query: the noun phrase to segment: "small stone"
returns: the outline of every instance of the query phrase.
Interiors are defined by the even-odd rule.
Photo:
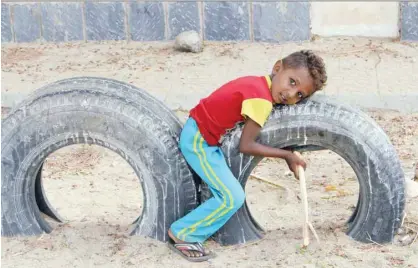
[[[406,235],[400,239],[400,244],[404,246],[410,245],[413,242],[414,238],[415,237],[408,235]]]
[[[413,198],[418,197],[418,181],[414,181],[410,179],[406,179],[406,196],[410,198]]]
[[[322,214],[320,212],[313,210],[311,212],[312,216],[319,216]]]
[[[405,234],[405,230],[403,228],[399,228],[397,232],[398,235],[402,235]]]
[[[203,50],[203,46],[202,41],[199,35],[196,31],[186,31],[181,33],[176,37],[175,42],[175,49],[182,51],[191,52],[197,53],[202,51]]]
[[[418,161],[416,164],[415,171],[415,175],[413,180],[418,182]]]

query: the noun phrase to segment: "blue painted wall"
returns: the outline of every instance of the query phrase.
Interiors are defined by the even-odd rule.
[[[418,41],[418,2],[402,2],[401,5],[401,39],[403,40],[414,41]]]
[[[12,30],[11,32],[10,13],[10,9],[8,5],[2,3],[1,6],[1,42],[8,42],[13,41]]]
[[[287,2],[286,9],[278,2],[262,1],[253,2],[221,1],[193,2],[188,1],[168,2],[151,2],[130,0],[114,2],[110,1],[102,2],[85,0],[84,2],[44,2],[20,3],[3,1],[1,18],[2,42],[58,42],[100,40],[117,40],[150,41],[173,40],[180,32],[188,30],[195,30],[202,34],[203,40],[220,41],[290,42],[308,40],[311,36],[310,29],[310,2]],[[418,40],[418,4],[410,2],[401,2],[401,40]]]
[[[40,7],[41,11],[41,22],[42,36],[46,41],[51,42],[71,41],[84,39],[83,28],[82,3],[41,3]]]

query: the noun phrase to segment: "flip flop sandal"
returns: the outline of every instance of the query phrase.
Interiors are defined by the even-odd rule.
[[[201,262],[206,261],[216,256],[215,255],[215,254],[211,252],[205,255],[205,250],[202,244],[198,242],[192,243],[175,243],[170,237],[170,239],[168,243],[169,248],[173,250],[176,253],[180,255],[187,260],[193,262]],[[191,252],[192,251],[199,252],[203,254],[203,256],[194,257],[192,256],[188,256],[183,253],[183,251],[187,251]]]

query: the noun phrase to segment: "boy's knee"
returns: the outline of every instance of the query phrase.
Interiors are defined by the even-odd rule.
[[[245,193],[241,186],[239,187],[230,194],[232,194],[233,204],[231,204],[235,210],[237,210],[244,204],[245,200]]]

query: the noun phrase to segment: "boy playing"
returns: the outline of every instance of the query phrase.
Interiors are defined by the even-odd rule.
[[[229,169],[220,146],[222,136],[239,122],[245,121],[240,141],[240,153],[266,157],[276,157],[284,159],[292,172],[296,172],[298,164],[306,168],[306,163],[290,151],[266,146],[255,141],[272,110],[274,104],[292,105],[320,90],[326,82],[327,78],[325,67],[323,60],[311,51],[302,50],[291,54],[275,63],[271,75],[263,76],[245,76],[229,82],[218,89],[209,96],[201,100],[199,104],[190,111],[190,116],[181,132],[180,143],[180,149],[186,160],[193,169],[207,184],[214,196],[203,203],[194,210],[172,224],[168,233],[170,239],[169,246],[185,258],[191,261],[204,261],[214,256],[204,250],[202,243],[225,224],[230,217],[244,204],[245,196],[243,188]]]

